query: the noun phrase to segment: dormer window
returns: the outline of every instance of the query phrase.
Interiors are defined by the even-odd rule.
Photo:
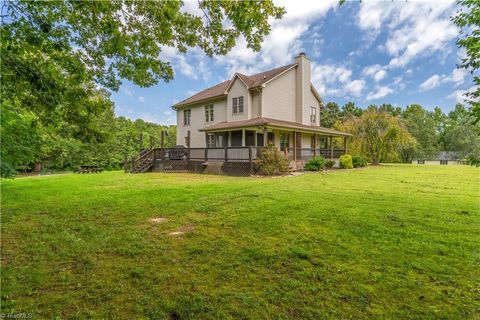
[[[237,114],[242,114],[244,110],[243,97],[244,96],[242,96],[238,97],[232,98],[232,112],[234,115]]]
[[[311,107],[310,112],[310,120],[311,124],[316,124],[317,108],[315,107]]]

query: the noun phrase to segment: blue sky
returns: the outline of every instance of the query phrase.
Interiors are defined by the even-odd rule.
[[[371,104],[390,103],[403,107],[412,103],[418,103],[429,109],[439,106],[445,112],[450,111],[457,102],[462,102],[462,93],[472,88],[472,77],[464,70],[457,70],[456,65],[465,54],[454,45],[459,32],[449,18],[456,10],[453,1],[374,1],[350,2],[338,7],[338,1],[296,1],[274,1],[286,8],[287,12],[283,19],[272,22],[272,32],[264,41],[261,52],[255,52],[246,48],[244,39],[240,38],[235,48],[226,56],[208,57],[197,48],[193,48],[186,54],[181,54],[174,48],[164,48],[160,58],[171,62],[175,72],[175,79],[168,83],[162,83],[149,88],[140,88],[125,80],[119,91],[111,94],[116,106],[116,113],[133,119],[141,118],[146,121],[164,124],[175,124],[176,120],[171,105],[205,88],[232,77],[235,72],[252,74],[290,63],[299,52],[305,52],[312,62],[312,81],[325,102],[334,101],[341,105],[350,100],[363,108]],[[196,2],[186,1],[185,10],[199,14]]]

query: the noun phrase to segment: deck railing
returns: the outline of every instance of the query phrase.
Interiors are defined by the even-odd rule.
[[[252,161],[257,159],[260,155],[263,147],[215,147],[211,148],[156,148],[154,152],[155,159],[170,160],[183,160],[181,159],[197,161]],[[311,148],[288,148],[288,150],[284,151],[287,155],[289,160],[309,160],[317,156],[321,156],[327,159],[338,158],[345,153],[345,149],[335,149],[332,151],[331,149]]]

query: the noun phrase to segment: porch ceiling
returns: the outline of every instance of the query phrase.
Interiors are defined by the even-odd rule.
[[[242,129],[256,127],[256,128],[265,127],[275,129],[313,133],[321,134],[326,135],[347,137],[352,135],[352,134],[318,126],[310,126],[288,121],[267,118],[259,117],[253,119],[229,122],[221,122],[204,128],[199,130],[205,132],[220,131],[224,131],[236,129]]]

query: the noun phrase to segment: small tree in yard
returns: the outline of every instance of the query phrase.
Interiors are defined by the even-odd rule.
[[[256,165],[259,173],[267,176],[283,174],[289,172],[289,167],[288,160],[285,156],[279,149],[272,145],[268,145],[261,153],[260,158],[256,161]]]

